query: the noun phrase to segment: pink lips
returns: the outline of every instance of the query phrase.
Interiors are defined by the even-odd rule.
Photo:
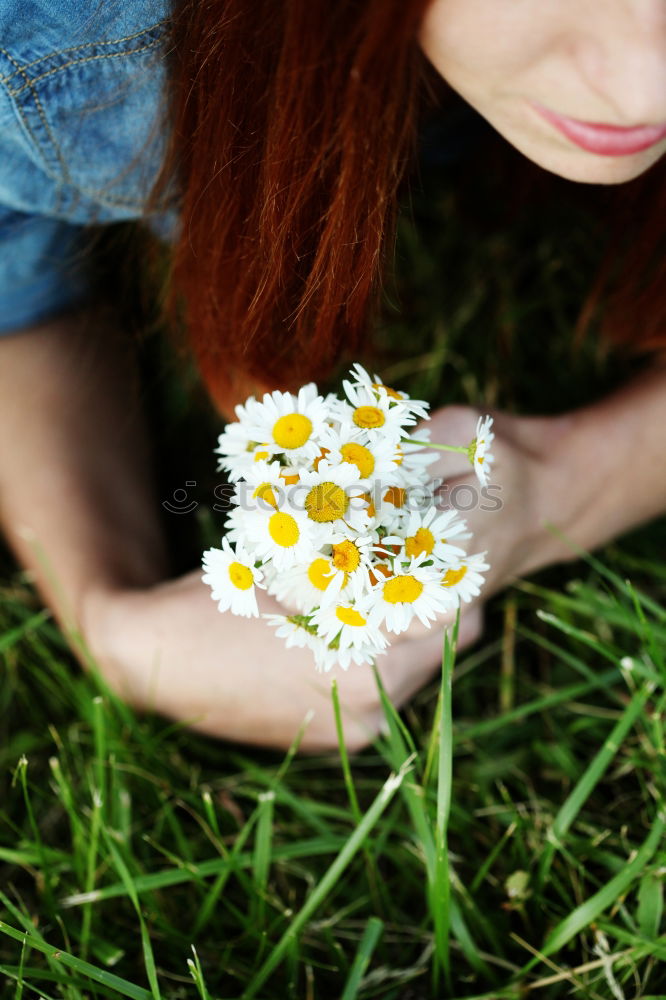
[[[586,122],[562,116],[535,102],[530,102],[533,108],[570,140],[580,147],[590,152],[605,156],[616,156],[631,155],[647,149],[666,138],[666,124],[658,126],[644,125],[633,127],[624,127]]]

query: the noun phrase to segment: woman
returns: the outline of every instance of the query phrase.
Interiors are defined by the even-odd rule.
[[[127,399],[133,373],[131,349],[110,315],[92,314],[76,259],[83,225],[142,216],[174,241],[169,299],[171,315],[184,306],[191,344],[212,397],[223,411],[252,385],[297,384],[326,370],[344,347],[353,353],[364,335],[394,212],[397,187],[408,162],[426,62],[536,166],[581,183],[619,185],[647,173],[666,153],[666,11],[662,0],[606,0],[589,8],[569,0],[541,4],[520,0],[289,0],[220,0],[180,3],[172,15],[163,2],[64,4],[57,15],[45,1],[24,9],[14,0],[0,0],[2,47],[0,192],[2,249],[0,372],[0,518],[7,539],[65,629],[84,665],[92,655],[110,683],[137,707],[151,707],[215,735],[271,746],[286,746],[312,711],[303,746],[320,748],[336,744],[327,681],[316,675],[305,651],[287,650],[259,622],[219,615],[198,570],[171,580],[149,475],[149,451],[138,406]],[[488,549],[492,569],[484,597],[521,573],[570,557],[570,551],[546,526],[551,521],[583,548],[591,548],[666,509],[662,427],[666,414],[666,370],[657,362],[648,373],[602,402],[558,418],[496,417],[495,453],[505,501],[501,512],[472,512],[477,549]],[[662,217],[646,228],[621,277],[614,317],[633,315],[644,344],[664,343],[663,258],[655,258]],[[380,664],[391,698],[401,703],[423,684],[439,663],[440,634],[402,636]],[[350,746],[360,746],[377,732],[382,716],[370,671],[352,670],[339,676]],[[469,439],[477,413],[450,407],[433,416],[432,440]],[[479,636],[481,615],[479,603],[462,617],[461,645]],[[443,458],[435,472],[461,482],[468,471]],[[159,123],[165,71],[170,81],[169,123]],[[647,223],[657,208],[643,204]],[[266,598],[262,610],[279,610]]]

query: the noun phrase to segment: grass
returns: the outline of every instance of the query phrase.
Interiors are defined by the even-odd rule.
[[[444,649],[442,674],[399,715],[384,695],[385,733],[370,750],[349,759],[334,687],[330,706],[338,725],[340,753],[318,758],[273,754],[220,743],[153,716],[139,717],[73,665],[62,638],[23,578],[7,561],[0,597],[0,971],[7,998],[255,998],[425,1000],[429,998],[653,998],[666,996],[666,937],[663,920],[665,844],[666,523],[660,520],[580,562],[526,579],[490,602],[484,639],[454,660],[451,644]],[[379,335],[382,371],[436,403],[482,401],[520,411],[557,412],[610,389],[626,374],[626,362],[587,343],[575,354],[566,335],[594,260],[595,226],[563,197],[550,217],[517,211],[509,218],[470,220],[447,192],[461,179],[456,167],[425,173],[412,205],[416,223],[402,220],[394,292],[402,311],[387,309]],[[194,409],[188,384],[170,375],[158,347],[150,344],[147,386],[174,461],[161,463],[165,497],[200,465],[204,492],[216,425],[203,406]],[[172,518],[169,528],[185,565],[217,530],[209,501],[191,518]]]

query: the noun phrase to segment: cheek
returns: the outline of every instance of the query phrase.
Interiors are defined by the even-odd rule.
[[[552,25],[549,17],[543,13],[536,18],[534,4],[525,0],[433,0],[424,17],[419,37],[423,51],[441,75],[455,88],[460,84],[477,93],[488,87],[509,86],[541,61],[547,49]]]

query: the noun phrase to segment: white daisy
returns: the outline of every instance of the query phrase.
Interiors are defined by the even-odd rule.
[[[378,583],[370,594],[371,608],[370,615],[377,626],[383,622],[388,630],[397,634],[406,630],[415,615],[426,626],[440,614],[451,608],[456,603],[452,598],[441,586],[441,575],[434,567],[421,565],[422,559],[412,559],[410,564],[394,575]]]
[[[333,576],[332,575],[333,586],[327,591],[325,599],[321,602],[323,606],[328,604],[342,591],[356,602],[369,591],[371,585],[369,575],[373,559],[373,540],[370,535],[335,535],[332,541],[330,560]]]
[[[324,638],[316,634],[316,628],[310,622],[308,616],[297,615],[287,616],[269,614],[263,616],[269,625],[276,629],[276,637],[285,639],[286,648],[309,648],[314,655],[316,669],[321,672],[327,672],[337,666],[347,669],[351,662],[362,663],[371,662],[376,654],[373,649],[348,649],[342,650],[331,648]]]
[[[343,383],[350,406],[344,401],[334,410],[334,414],[341,424],[349,420],[355,428],[365,431],[369,440],[389,440],[396,445],[402,437],[407,436],[406,428],[416,422],[416,417],[399,405],[392,405],[390,397],[385,394],[379,394],[363,387],[356,387],[347,381]]]
[[[321,672],[328,672],[337,667],[347,670],[352,662],[358,665],[369,665],[373,663],[378,655],[382,655],[386,650],[380,650],[371,645],[363,646],[359,648],[350,647],[345,649],[333,648],[325,644],[325,640],[320,640],[321,644],[314,650],[316,669]]]
[[[479,481],[482,486],[488,485],[491,464],[493,456],[488,449],[495,436],[490,429],[493,423],[493,418],[486,416],[478,418],[475,437],[469,446],[468,451],[469,458]]]
[[[326,607],[320,608],[312,614],[311,622],[317,627],[317,631],[329,644],[333,643],[340,652],[349,649],[364,649],[371,646],[377,654],[387,646],[387,641],[377,625],[370,620],[367,610],[345,603],[336,603]]]
[[[322,441],[327,448],[326,460],[332,465],[346,463],[353,465],[357,468],[359,476],[362,480],[387,481],[393,479],[402,457],[398,451],[399,445],[390,438],[377,437],[369,434],[349,421],[341,422],[335,429],[330,427]]]
[[[487,553],[483,552],[465,557],[447,569],[440,579],[441,586],[457,601],[471,602],[472,598],[478,596],[484,581],[483,573],[490,568],[484,558]]]
[[[344,575],[335,570],[329,556],[316,552],[306,561],[276,575],[268,589],[280,602],[293,604],[305,615],[322,604],[336,600],[345,581]]]
[[[282,473],[282,468],[279,462],[274,461],[258,460],[244,472],[242,481],[237,482],[232,499],[234,503],[247,510],[262,509],[280,509],[286,506],[288,498],[287,492],[288,488]]]
[[[227,425],[218,438],[218,447],[214,450],[221,456],[218,463],[218,471],[226,471],[229,475],[230,480],[234,482],[242,478],[255,462],[270,458],[270,450],[267,444],[252,440],[244,424],[235,422]]]
[[[467,532],[464,520],[458,518],[458,512],[454,510],[441,511],[433,504],[423,513],[416,511],[411,512],[402,529],[404,539],[405,555],[410,558],[422,555],[445,561],[456,560],[465,555],[465,550],[452,542],[452,539],[463,540],[471,537],[471,533]]]
[[[362,532],[369,522],[368,504],[364,497],[366,485],[360,478],[357,466],[347,463],[333,466],[325,459],[319,462],[316,470],[307,469],[301,470],[297,496],[296,487],[292,487],[294,503],[302,511],[316,532],[315,536],[319,542],[319,547],[329,541],[332,532],[339,532],[345,527]]]
[[[325,641],[317,636],[315,627],[311,625],[308,616],[302,615],[295,615],[289,616],[274,614],[264,614],[262,616],[270,626],[276,629],[276,637],[285,639],[286,648],[308,648],[315,653],[322,647],[322,653],[326,646]]]
[[[247,547],[262,561],[270,559],[276,570],[283,571],[310,557],[315,547],[312,528],[308,519],[303,513],[292,508],[281,510],[273,510],[269,507],[265,510],[257,509],[243,512],[239,507],[232,512],[228,520],[232,528],[234,538],[241,537],[247,540]]]
[[[271,455],[284,454],[291,461],[312,460],[318,455],[320,448],[318,441],[330,417],[329,409],[317,390],[313,382],[300,389],[297,396],[287,392],[276,391],[264,394],[262,402],[253,407],[247,423],[247,431],[253,441],[267,442],[266,448]]]
[[[360,364],[355,363],[349,373],[354,377],[352,381],[343,382],[343,386],[349,385],[365,389],[377,398],[386,396],[394,407],[398,405],[416,417],[422,419],[429,419],[428,411],[430,406],[426,401],[413,399],[406,394],[384,384],[378,375],[371,376]]]
[[[203,582],[211,586],[211,597],[218,602],[218,610],[223,611],[229,610],[234,614],[246,617],[258,617],[259,613],[256,599],[255,586],[262,583],[262,571],[254,566],[254,561],[240,544],[234,550],[226,537],[222,537],[222,549],[212,548],[203,553]]]

